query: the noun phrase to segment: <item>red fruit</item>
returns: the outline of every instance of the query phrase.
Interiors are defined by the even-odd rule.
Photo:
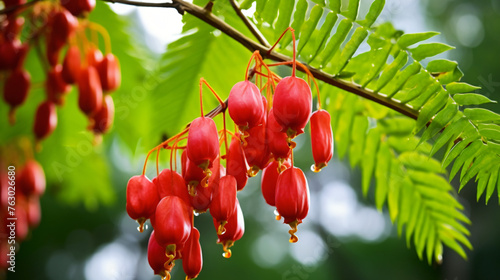
[[[7,24],[3,33],[4,38],[8,41],[12,41],[16,39],[16,38],[20,33],[24,24],[25,21],[23,17],[18,17],[12,16],[14,17],[9,17],[7,20]]]
[[[113,123],[114,119],[114,111],[115,111],[113,99],[111,96],[104,96],[104,101],[102,106],[93,117],[94,122],[92,130],[93,128],[94,133],[100,133],[102,134],[107,132],[111,127]]]
[[[126,193],[126,208],[128,215],[139,223],[139,231],[143,233],[144,225],[145,221],[149,218],[154,214],[159,200],[158,193],[156,186],[144,175],[134,176],[128,181]]]
[[[294,243],[298,241],[298,238],[293,234],[297,231],[297,227],[307,215],[309,208],[309,190],[306,178],[301,169],[294,167],[287,169],[280,174],[277,181],[276,186],[275,202],[278,213],[284,218],[284,223],[289,224],[292,229],[288,232],[291,234],[290,242]]]
[[[109,53],[102,60],[97,67],[99,74],[103,91],[113,91],[117,89],[120,85],[121,81],[121,75],[119,62],[117,58],[113,54]]]
[[[40,201],[38,197],[36,197],[32,196],[28,198],[27,213],[28,211],[28,225],[31,227],[35,227],[39,225],[41,218],[41,214]]]
[[[33,126],[35,136],[37,140],[41,140],[49,136],[54,130],[57,125],[57,117],[56,108],[55,104],[49,101],[44,101],[46,102],[41,103],[37,109],[35,116],[34,127]]]
[[[190,202],[191,206],[199,213],[206,212],[209,207],[211,203],[214,189],[218,186],[221,176],[225,176],[225,168],[220,164],[220,160],[218,157],[214,162],[213,166],[211,169],[212,174],[208,180],[206,187],[201,184],[197,184],[195,188],[191,188],[192,195],[190,197],[191,201]],[[200,168],[194,167],[198,169]]]
[[[78,104],[81,111],[90,116],[96,113],[101,107],[103,98],[102,89],[99,78],[98,74],[94,67],[90,66],[81,70],[78,82],[79,94]]]
[[[240,130],[244,131],[257,125],[258,125],[265,112],[265,109],[263,105],[261,95],[258,87],[250,81],[247,80],[239,82],[234,85],[230,92],[228,100],[228,112],[234,122],[239,126]]]
[[[11,111],[11,119],[13,120],[14,109],[24,103],[27,97],[29,91],[31,78],[29,73],[24,70],[16,70],[11,72],[5,82],[4,87],[3,97],[6,103],[10,105]]]
[[[47,79],[45,84],[47,96],[47,99],[53,102],[57,105],[64,105],[64,95],[68,93],[71,89],[71,86],[64,81],[62,77],[62,67],[59,63],[47,73]]]
[[[166,196],[160,200],[156,208],[155,221],[156,240],[161,246],[166,248],[166,252],[171,259],[175,258],[177,250],[182,250],[182,248],[189,237],[192,225],[192,209],[180,198],[176,196]]]
[[[238,191],[242,190],[245,186],[248,180],[247,172],[248,166],[246,161],[245,156],[241,143],[240,138],[238,133],[237,137],[233,137],[230,144],[229,148],[229,152],[227,155],[227,175],[232,175],[236,179],[237,183],[237,189]]]
[[[326,166],[333,155],[333,137],[331,123],[331,119],[330,115],[327,111],[323,110],[318,110],[312,114],[310,121],[311,136],[311,140],[313,157],[315,162],[314,171],[319,172],[322,168]]]
[[[156,184],[158,188],[158,192],[160,199],[161,199],[167,196],[176,196],[182,199],[186,204],[190,204],[190,200],[187,187],[181,175],[174,171],[170,169],[163,169],[156,179]]]
[[[267,167],[263,171],[261,181],[261,187],[263,196],[267,204],[271,206],[275,206],[276,185],[280,172],[277,170],[281,169],[291,168],[291,162],[289,158],[280,166],[280,161],[274,161]]]
[[[23,195],[20,195],[16,196],[16,208],[15,213],[16,221],[15,234],[16,242],[20,242],[24,240],[27,236],[29,231],[29,227],[27,207],[27,203],[26,199]]]
[[[155,234],[154,229],[151,233],[148,243],[148,247],[147,252],[149,265],[153,270],[155,275],[159,275],[164,278],[169,272],[165,269],[165,263],[169,262],[169,258],[165,254],[165,248],[159,245],[156,239]]]
[[[194,119],[190,125],[187,143],[187,157],[196,165],[204,170],[206,170],[212,166],[212,163],[219,154],[219,144],[217,128],[213,119],[206,117],[199,117]]]
[[[275,160],[283,160],[289,157],[291,153],[291,149],[288,143],[287,138],[287,134],[281,131],[281,127],[275,119],[273,109],[271,109],[268,116],[267,129],[267,135],[269,150],[272,153]]]
[[[64,45],[68,42],[68,40],[73,34],[78,24],[78,22],[74,16],[65,9],[61,9],[54,14],[51,18],[49,25],[51,29],[47,39],[47,55],[50,65],[53,66],[57,65],[60,51]]]
[[[29,48],[28,44],[23,44],[17,39],[10,41],[6,41],[0,42],[0,70],[13,70],[20,67],[23,63]]]
[[[90,12],[95,8],[96,2],[95,0],[61,0],[61,2],[62,6],[66,8],[69,11],[75,16],[78,16],[82,14],[82,13],[86,13]]]
[[[192,162],[187,156],[187,152],[188,151],[184,150],[181,156],[182,175],[191,193],[194,193],[194,189],[201,181],[203,186],[208,184],[208,180],[207,176],[202,169]]]
[[[18,176],[18,185],[21,191],[26,197],[33,196],[40,196],[44,193],[46,186],[45,175],[43,169],[40,164],[36,161],[30,158],[25,164]]]
[[[24,4],[26,3],[26,0],[3,0],[4,4],[6,9],[12,7]]]
[[[230,175],[226,175],[220,179],[219,184],[215,188],[213,194],[212,201],[210,207],[210,213],[219,226],[217,228],[217,233],[220,234],[224,232],[224,228],[230,217],[236,213],[237,187],[236,188],[237,183],[235,178]]]
[[[242,211],[238,200],[236,200],[236,210],[235,214],[231,216],[225,228],[225,232],[222,234],[218,234],[218,238],[217,243],[222,244],[224,252],[223,256],[226,258],[230,258],[232,254],[229,248],[233,246],[235,241],[239,240],[243,236],[245,229],[243,212]],[[217,221],[214,219],[214,225],[217,231],[219,226]]]
[[[94,66],[97,70],[100,63],[101,63],[103,59],[103,55],[101,51],[99,49],[95,48],[91,48],[87,53],[86,55],[87,63],[90,66]]]
[[[305,80],[297,77],[284,77],[278,84],[275,90],[273,101],[274,115],[277,122],[281,125],[282,129],[290,138],[294,138],[295,136],[304,132],[304,128],[308,121],[311,114],[312,106],[312,96],[310,87]]]
[[[68,48],[68,49],[65,57],[63,63],[62,73],[62,77],[66,83],[71,84],[75,83],[79,74],[79,72],[81,68],[81,61],[79,48],[76,46],[72,46]]]
[[[248,130],[249,136],[245,139],[247,143],[247,146],[243,148],[247,162],[251,169],[250,174],[254,176],[260,169],[264,169],[270,162],[271,156],[267,142],[266,135],[266,125],[265,121],[260,125],[252,128]]]
[[[185,245],[182,251],[183,265],[183,269],[186,275],[186,279],[192,279],[196,278],[201,271],[203,264],[202,250],[199,242],[200,234],[198,230],[193,226],[190,236]]]

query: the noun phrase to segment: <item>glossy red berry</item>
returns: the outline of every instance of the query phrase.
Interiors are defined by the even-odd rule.
[[[36,161],[30,158],[25,164],[18,176],[18,185],[22,193],[27,197],[32,196],[40,196],[45,192],[46,184],[45,178],[45,174],[41,165]]]
[[[139,223],[139,231],[142,232],[144,228],[143,227],[146,220],[152,216],[155,212],[159,199],[158,193],[156,185],[151,182],[144,174],[139,176],[134,176],[128,181],[126,193],[126,208],[128,215]]]
[[[239,126],[240,130],[244,131],[259,124],[265,112],[265,110],[259,89],[256,85],[246,79],[245,81],[236,83],[231,90],[228,99],[228,112],[234,122]]]
[[[160,200],[156,208],[155,219],[155,225],[156,239],[159,245],[166,248],[166,252],[172,260],[177,254],[177,250],[182,250],[182,249],[190,234],[192,225],[192,210],[190,206],[185,203],[182,199],[176,196],[166,196]]]
[[[273,109],[271,109],[268,116],[267,127],[267,135],[269,150],[272,153],[275,160],[283,160],[287,158],[291,155],[291,149],[288,143],[287,138],[287,134],[281,131],[282,130],[281,126],[275,119]]]
[[[77,16],[90,12],[95,8],[96,2],[95,0],[61,0],[61,4],[69,11],[75,16]]]
[[[23,63],[29,48],[28,44],[22,44],[17,38],[11,41],[7,40],[0,43],[0,70],[13,70],[20,67]]]
[[[267,204],[271,206],[275,206],[276,186],[279,175],[284,169],[291,167],[291,160],[289,159],[285,161],[280,165],[280,161],[273,161],[269,166],[264,169],[262,173],[261,184],[261,188],[263,196]],[[278,172],[279,169],[281,172]]]
[[[59,62],[59,54],[62,48],[68,41],[68,40],[73,34],[78,24],[78,22],[74,16],[65,9],[62,9],[54,13],[50,19],[49,25],[50,31],[47,40],[47,46],[46,50],[48,59],[51,66],[56,66]]]
[[[314,167],[314,171],[318,172],[324,167],[328,164],[333,155],[333,137],[331,123],[331,118],[329,113],[325,110],[318,110],[311,115],[310,122],[311,136],[312,152],[315,163]]]
[[[155,234],[154,229],[151,233],[148,243],[148,247],[147,252],[149,265],[153,270],[155,275],[159,275],[164,278],[168,273],[167,269],[165,268],[165,264],[169,262],[169,258],[165,254],[165,248],[159,245],[156,239]]]
[[[114,111],[115,111],[113,99],[111,96],[107,95],[108,96],[104,96],[104,101],[101,107],[93,117],[93,121],[94,119],[92,130],[93,128],[94,133],[102,134],[107,132],[111,127],[113,123],[114,119]]]
[[[78,46],[70,46],[67,51],[63,62],[62,73],[62,77],[66,83],[71,84],[77,82],[77,78],[79,74],[81,67],[81,54]]]
[[[41,218],[41,214],[40,201],[39,197],[33,196],[29,197],[28,196],[27,209],[28,219],[28,223],[29,227],[35,227],[39,225]]]
[[[174,171],[170,169],[164,169],[159,174],[156,179],[156,183],[158,188],[158,192],[160,199],[161,199],[167,196],[176,196],[182,199],[186,204],[190,204],[190,200],[187,187],[181,175]]]
[[[198,186],[198,184],[204,185],[204,186],[208,184],[208,180],[207,176],[202,169],[192,162],[187,156],[187,152],[188,151],[184,150],[181,157],[182,175],[189,189],[191,194],[194,194],[194,188]]]
[[[235,241],[239,240],[243,235],[245,230],[244,217],[238,200],[236,200],[236,210],[235,214],[231,216],[225,228],[225,232],[222,234],[218,234],[218,238],[217,243],[222,244],[224,252],[223,256],[226,258],[230,258],[232,254],[229,248],[233,246]],[[214,218],[214,225],[217,231],[219,226],[217,221]]]
[[[211,175],[205,187],[204,184],[197,184],[194,189],[191,188],[191,195],[190,197],[191,201],[191,205],[198,213],[202,213],[207,211],[211,203],[214,189],[217,188],[220,181],[220,178],[224,176],[226,172],[224,167],[220,164],[220,160],[218,157],[214,162],[213,166],[211,169]]]
[[[97,69],[103,59],[103,55],[101,51],[97,48],[93,47],[87,51],[86,56],[87,64]]]
[[[220,179],[219,184],[215,188],[213,194],[212,201],[210,207],[210,213],[214,219],[219,225],[217,229],[218,235],[224,232],[225,224],[229,221],[230,217],[236,213],[237,187],[237,183],[235,178],[230,175],[226,175]]]
[[[304,132],[304,129],[310,117],[312,108],[312,97],[311,90],[306,81],[300,78],[291,76],[283,78],[278,84],[276,88],[273,100],[274,116],[276,120],[281,126],[283,131],[291,138]]]
[[[49,136],[54,130],[57,125],[57,117],[56,108],[55,104],[49,101],[45,101],[39,105],[35,114],[35,119],[33,128],[36,139],[39,140],[43,139]]]
[[[260,170],[265,168],[270,162],[271,156],[267,142],[266,135],[266,125],[265,121],[260,125],[256,126],[248,130],[249,135],[245,140],[247,143],[247,145],[243,147],[245,155],[246,160],[251,169],[250,174],[255,175]]]
[[[102,104],[103,97],[102,90],[99,77],[97,72],[94,67],[90,66],[81,70],[80,75],[78,83],[79,95],[78,100],[78,104],[81,111],[90,116],[94,114],[101,108]]]
[[[219,144],[217,127],[213,119],[206,117],[197,117],[190,125],[187,143],[187,157],[196,165],[205,170],[211,167],[213,162],[219,153]]]
[[[277,181],[276,186],[275,202],[277,210],[280,216],[284,218],[284,223],[289,224],[292,229],[289,231],[291,235],[290,242],[297,242],[298,238],[293,234],[297,231],[297,227],[307,215],[309,208],[309,190],[306,178],[302,170],[296,167],[292,167],[287,169],[280,174]]]
[[[9,16],[7,20],[7,25],[6,25],[2,35],[7,41],[12,41],[17,38],[21,31],[25,21],[24,17]]]
[[[15,108],[23,104],[27,97],[29,90],[31,82],[31,77],[29,73],[24,70],[15,70],[10,73],[5,82],[4,87],[3,97],[6,103],[9,104],[11,110],[10,115],[11,122],[14,122],[15,118],[14,119]]]
[[[239,191],[243,189],[247,183],[248,179],[247,170],[248,170],[248,166],[246,162],[245,155],[241,143],[240,138],[238,133],[237,137],[233,137],[230,144],[229,148],[229,152],[227,155],[227,174],[232,176],[236,179],[237,183],[237,190]]]
[[[18,6],[26,3],[26,0],[3,0],[4,4],[6,9],[9,8],[16,6]]]
[[[202,249],[199,241],[200,235],[199,231],[193,226],[190,236],[187,241],[182,251],[183,269],[187,277],[186,278],[187,280],[196,278],[201,271],[203,264]]]
[[[100,78],[103,91],[107,92],[116,90],[120,86],[121,80],[121,74],[119,62],[117,58],[113,54],[109,53],[101,60],[101,62],[97,65],[97,69],[99,73]]]
[[[64,105],[64,95],[68,93],[71,89],[71,86],[64,81],[62,77],[62,65],[58,64],[50,70],[47,74],[47,79],[45,83],[45,87],[47,95],[47,99],[51,101],[57,105]]]

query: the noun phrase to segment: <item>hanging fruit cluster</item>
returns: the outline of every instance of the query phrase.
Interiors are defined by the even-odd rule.
[[[7,147],[0,150],[0,216],[1,218],[0,227],[1,242],[0,247],[0,264],[1,269],[8,269],[11,255],[16,254],[11,251],[17,251],[20,243],[24,241],[28,235],[29,230],[37,227],[41,219],[40,196],[45,192],[45,177],[44,172],[40,164],[33,158],[32,151],[28,149],[29,142],[26,138],[26,141],[21,141],[24,145],[23,149],[25,155],[23,159],[18,158],[19,153],[15,153],[16,147]]]
[[[10,106],[9,119],[12,125],[15,121],[15,110],[26,101],[31,86],[31,76],[23,66],[28,51],[34,47],[46,74],[44,84],[46,98],[38,107],[35,113],[33,131],[37,142],[49,136],[54,130],[57,124],[56,107],[64,105],[65,98],[74,83],[78,88],[78,105],[89,121],[89,129],[97,135],[105,133],[113,123],[114,111],[113,99],[109,94],[118,88],[121,82],[121,76],[119,62],[111,52],[109,35],[103,27],[87,20],[87,15],[95,8],[95,0],[40,1],[30,5],[24,5],[27,0],[3,0],[5,15],[0,16],[0,84],[3,90],[3,99]],[[99,50],[99,34],[104,39],[105,55]]]
[[[318,95],[318,111],[312,113],[312,95],[309,83],[296,76],[296,65],[302,66],[308,74],[308,79],[315,81],[311,74],[295,58],[295,39],[292,28],[287,28],[292,32],[294,53],[293,61],[274,64],[266,64],[257,50],[252,56],[245,73],[245,79],[233,86],[225,103],[204,79],[200,79],[200,97],[201,115],[189,124],[187,128],[154,148],[148,153],[142,175],[131,177],[127,186],[126,209],[130,217],[139,223],[139,231],[144,232],[144,224],[149,218],[153,228],[148,245],[148,261],[154,272],[166,279],[170,279],[170,273],[176,259],[182,259],[186,279],[196,278],[202,269],[202,251],[199,241],[200,233],[194,225],[194,213],[210,212],[218,238],[217,243],[222,244],[225,258],[231,257],[230,247],[244,235],[244,218],[236,193],[244,189],[248,179],[262,170],[262,193],[266,202],[277,209],[277,220],[283,219],[290,227],[290,242],[297,242],[297,227],[307,215],[309,208],[309,190],[306,178],[302,170],[293,165],[294,138],[304,132],[306,124],[310,123],[313,156],[315,163],[312,169],[317,172],[327,165],[333,154],[333,139],[329,113],[321,108],[320,99]],[[221,105],[205,116],[203,112],[202,99],[202,86],[207,85]],[[270,67],[283,64],[292,64],[293,73],[290,77],[281,78],[271,71]],[[152,181],[145,176],[148,158],[155,150],[157,175]],[[160,149],[170,149],[170,168],[159,171],[158,160]],[[222,112],[224,128],[219,131],[213,118]],[[226,111],[230,115],[235,127],[234,131],[229,131],[226,126]],[[176,172],[178,154],[181,158],[181,173]],[[255,82],[250,81],[254,75]]]

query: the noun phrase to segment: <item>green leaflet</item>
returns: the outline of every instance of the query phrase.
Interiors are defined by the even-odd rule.
[[[307,11],[308,5],[307,0],[299,0],[297,3],[291,27],[295,30],[295,34],[296,38],[299,38],[301,28],[305,20],[305,16]],[[292,35],[288,34],[283,37],[281,44],[283,48],[287,46],[292,40]],[[281,31],[282,32],[285,30]]]
[[[472,121],[475,123],[490,122],[496,123],[500,122],[500,115],[489,110],[481,108],[468,108],[464,110],[464,114]]]
[[[453,99],[449,98],[447,103],[443,110],[436,114],[436,116],[432,119],[431,123],[428,127],[424,132],[421,138],[420,142],[424,142],[433,137],[447,125],[454,117],[458,111],[458,107],[456,103],[455,103]]]
[[[376,129],[371,129],[368,133],[366,137],[366,141],[363,156],[363,160],[361,165],[362,171],[362,188],[364,196],[367,195],[372,177],[373,171],[375,164],[377,152],[379,148],[380,138],[380,132]]]
[[[389,83],[384,87],[382,88],[381,92],[385,94],[389,97],[391,97],[395,95],[401,88],[406,82],[409,78],[419,72],[421,67],[419,63],[418,62],[414,62],[401,71],[398,72],[394,78],[391,83]]]
[[[479,200],[482,195],[486,189],[487,184],[488,184],[491,173],[483,170],[479,172],[476,178],[477,178],[478,183],[477,188],[477,195],[476,197],[478,203],[479,201]]]
[[[445,178],[434,173],[421,171],[412,170],[408,170],[408,175],[411,180],[417,184],[419,184],[427,186],[444,191],[448,191],[452,189],[451,185],[447,182]]]
[[[300,54],[306,44],[313,33],[321,17],[323,12],[323,8],[319,5],[315,5],[312,9],[310,13],[309,18],[303,25],[300,31],[300,37],[299,44],[297,48],[297,53]]]
[[[341,14],[347,18],[353,20],[351,21],[355,21],[358,13],[359,8],[359,4],[360,0],[349,0],[348,6],[346,10],[341,12]]]
[[[366,37],[368,34],[367,28],[363,27],[358,27],[342,51],[338,60],[333,65],[331,73],[337,74],[341,72],[346,65],[348,61],[352,56]]]
[[[443,173],[445,172],[440,163],[436,160],[420,153],[416,152],[403,152],[398,158],[403,164],[406,168],[410,168],[414,170],[422,171],[426,172]]]
[[[349,146],[350,138],[352,123],[354,118],[354,114],[353,109],[358,97],[354,95],[347,95],[345,99],[342,103],[343,110],[341,110],[340,116],[336,120],[335,131],[334,135],[336,143],[337,154],[339,158],[343,158],[346,154],[348,150]]]
[[[358,115],[354,117],[354,121],[351,129],[351,136],[352,142],[349,148],[349,158],[351,166],[352,167],[356,166],[363,158],[363,154],[365,142],[368,126],[368,122],[367,117]]]
[[[428,72],[435,73],[439,73],[453,71],[458,65],[459,64],[455,61],[451,61],[446,59],[438,59],[429,62],[426,68]]]
[[[429,43],[425,44],[421,44],[414,48],[408,50],[412,53],[412,57],[416,60],[419,61],[425,58],[434,56],[441,53],[449,50],[454,49],[454,47],[441,43]]]
[[[482,136],[493,140],[500,139],[500,126],[495,124],[482,123],[477,125],[479,132]]]
[[[262,13],[262,20],[266,22],[269,23],[272,27],[278,13],[279,3],[280,5],[280,0],[275,0],[271,1],[267,1],[265,8]]]
[[[388,57],[392,48],[392,44],[386,44],[385,46],[378,50],[379,51],[375,57],[371,60],[371,67],[367,68],[370,70],[368,72],[361,83],[362,87],[365,88],[382,70],[386,63]]]
[[[385,0],[375,0],[370,7],[369,11],[366,16],[364,20],[360,21],[358,21],[359,24],[366,27],[371,27],[382,11],[385,4]]]
[[[388,182],[390,182],[392,154],[388,146],[385,142],[381,142],[380,145],[375,162],[376,169],[375,170],[376,185],[375,194],[375,203],[378,210],[381,211],[386,199],[388,190]]]
[[[424,71],[420,71],[419,73],[412,76],[408,79],[403,88],[394,95],[394,99],[399,100],[405,104],[410,102],[413,103],[424,103],[437,89],[433,90],[430,86],[436,84],[434,79],[433,79]],[[415,106],[418,108],[421,106]]]
[[[480,87],[474,86],[466,83],[460,82],[455,82],[447,85],[446,84],[446,89],[450,94],[461,93],[465,93],[472,92],[476,90],[480,89]]]
[[[394,223],[399,213],[399,202],[400,198],[401,187],[404,183],[405,175],[402,167],[399,163],[398,160],[393,157],[392,158],[390,173],[390,177],[388,182],[387,203],[391,220]]]
[[[291,18],[295,4],[295,0],[281,0],[279,8],[279,13],[278,18],[275,25],[274,34],[275,40],[277,40],[282,33],[283,33],[286,28],[290,26]]]
[[[478,105],[488,103],[497,103],[496,101],[492,100],[491,100],[487,97],[483,95],[471,93],[467,93],[463,94],[457,94],[453,95],[453,99],[460,105]],[[449,84],[447,87],[448,91],[449,92],[450,92],[449,88]]]
[[[463,77],[463,73],[457,66],[453,71],[442,73],[436,77],[441,84],[445,85],[450,83],[455,82],[459,80]]]
[[[329,7],[332,12],[334,12],[338,14],[340,13],[341,5],[341,0],[329,0]]]
[[[454,118],[458,118],[458,119],[454,121],[452,120],[451,122],[439,136],[437,140],[435,142],[430,153],[430,156],[432,156],[447,143],[451,140],[456,139],[456,138],[462,131],[467,122],[466,118],[461,114],[456,114],[458,115]]]
[[[322,7],[326,6],[325,5],[325,1],[323,0],[312,0],[312,2],[314,2],[316,4],[320,5]]]
[[[431,119],[437,111],[441,109],[445,104],[446,99],[450,97],[445,90],[441,89],[435,96],[424,105],[420,111],[415,128],[414,133],[418,133]]]
[[[413,187],[412,182],[406,176],[401,183],[399,199],[399,214],[397,220],[398,235],[401,236],[402,230],[404,225],[408,223],[410,216],[412,205]]]
[[[497,168],[493,168],[491,175],[488,182],[486,192],[485,203],[488,204],[488,202],[490,199],[495,189],[495,187],[499,178],[499,173],[500,171],[498,166]]]
[[[309,60],[310,64],[317,56],[321,51],[325,45],[327,40],[330,36],[330,33],[334,26],[336,22],[338,17],[336,13],[330,12],[327,15],[325,20],[319,31],[319,33],[317,37],[315,45],[313,48],[313,54]]]
[[[461,190],[465,184],[475,176],[477,175],[479,171],[484,170],[487,168],[491,168],[491,164],[495,161],[497,160],[497,156],[487,152],[486,153],[481,155],[476,158],[471,167],[467,169],[467,170],[461,179],[460,187],[459,190]],[[466,167],[465,165],[462,170],[463,172],[466,168]]]
[[[240,9],[245,10],[250,9],[252,5],[255,0],[243,0],[240,4],[240,6],[239,4]]]
[[[256,0],[257,4],[256,5],[256,13],[255,13],[258,18],[262,19],[262,13],[264,12],[266,4],[269,1],[265,0]]]
[[[326,66],[330,60],[338,50],[343,41],[345,40],[347,36],[353,25],[352,21],[348,19],[345,19],[340,22],[338,27],[335,33],[327,44],[326,48],[323,52],[324,56],[321,63],[322,66]]]
[[[408,60],[408,56],[407,52],[401,51],[399,51],[398,54],[392,63],[387,67],[384,70],[377,82],[377,86],[375,90],[375,92],[379,92],[391,79],[393,79],[397,72],[399,70],[406,64]]]
[[[476,140],[471,143],[471,145],[464,149],[456,159],[451,171],[449,180],[451,181],[460,169],[463,165],[466,171],[469,167],[470,163],[478,153],[480,153],[484,148],[484,146],[480,140]],[[461,177],[466,174],[463,172]],[[466,163],[469,161],[469,164]]]
[[[398,116],[399,117],[388,118],[384,118],[379,120],[379,124],[383,129],[384,132],[393,136],[408,136],[411,132],[415,122],[414,120],[409,118]]]
[[[437,32],[434,32],[430,32],[418,33],[414,33],[404,34],[400,37],[397,43],[402,49],[405,49],[412,45],[416,44],[417,43],[428,39],[441,33]]]

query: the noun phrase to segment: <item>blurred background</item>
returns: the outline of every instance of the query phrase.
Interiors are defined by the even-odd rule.
[[[196,89],[197,84],[165,83],[162,79],[178,53],[163,55],[165,48],[178,49],[180,43],[172,43],[183,37],[182,17],[173,9],[138,8],[119,4],[105,4],[99,1],[90,19],[104,26],[110,33],[114,52],[120,60],[123,79],[122,87],[113,96],[116,106],[115,125],[100,146],[93,146],[91,134],[85,131],[86,119],[77,112],[76,94],[70,94],[65,106],[58,112],[60,121],[54,134],[45,141],[43,150],[37,157],[44,167],[48,184],[46,193],[41,199],[42,223],[31,232],[16,256],[16,273],[7,273],[7,279],[89,279],[156,279],[147,262],[146,250],[149,233],[138,233],[136,223],[125,213],[125,189],[129,177],[140,173],[146,152],[164,138],[177,132],[198,110],[197,102],[179,95],[165,99],[169,93]],[[266,204],[260,192],[260,175],[251,179],[243,191],[238,194],[245,217],[245,235],[233,248],[233,256],[229,259],[222,258],[222,247],[215,242],[217,238],[209,214],[200,215],[195,222],[201,234],[204,263],[199,279],[279,279],[290,280],[319,279],[498,279],[500,258],[500,209],[494,198],[486,207],[483,200],[476,202],[475,185],[466,186],[459,195],[467,216],[472,220],[470,240],[475,249],[467,252],[469,259],[464,260],[454,252],[445,248],[442,265],[438,265],[419,260],[413,248],[408,248],[404,239],[399,238],[386,213],[380,213],[373,207],[373,197],[364,198],[360,193],[360,170],[351,170],[348,163],[335,159],[319,174],[307,173],[311,194],[311,209],[307,219],[299,227],[297,244],[288,243],[288,226],[274,219],[274,209]],[[482,87],[481,93],[492,99],[500,100],[500,2],[496,0],[450,0],[432,1],[388,0],[378,22],[391,21],[395,27],[409,33],[433,30],[443,33],[435,39],[457,47],[445,56],[457,61],[465,75],[463,81]],[[214,56],[210,63],[220,63],[240,70],[226,69],[224,73],[211,73],[211,65],[197,64],[185,65],[186,76],[202,74],[223,96],[227,96],[229,88],[242,77],[250,53],[219,33],[210,30],[210,38],[192,47],[199,48],[199,55]],[[43,90],[34,90],[27,105],[20,108],[18,124],[7,130],[5,103],[1,105],[2,145],[31,129],[34,108],[43,95]],[[296,166],[309,171],[312,159],[308,135],[301,135],[297,140]],[[29,56],[27,63],[34,80],[43,80],[43,74],[34,56]],[[172,279],[185,279],[179,262],[173,270]],[[185,105],[193,114],[173,106],[182,101],[192,105]],[[221,44],[230,44],[232,53],[222,53]],[[154,168],[151,162],[147,173],[150,178],[154,177]],[[488,108],[500,113],[499,105],[495,104]],[[217,103],[212,99],[204,105],[208,108]],[[361,6],[367,8],[371,1],[363,1]],[[221,56],[235,56],[225,60]],[[239,72],[236,76],[225,72]],[[178,118],[178,124],[169,125]],[[167,167],[164,159],[160,166]]]

